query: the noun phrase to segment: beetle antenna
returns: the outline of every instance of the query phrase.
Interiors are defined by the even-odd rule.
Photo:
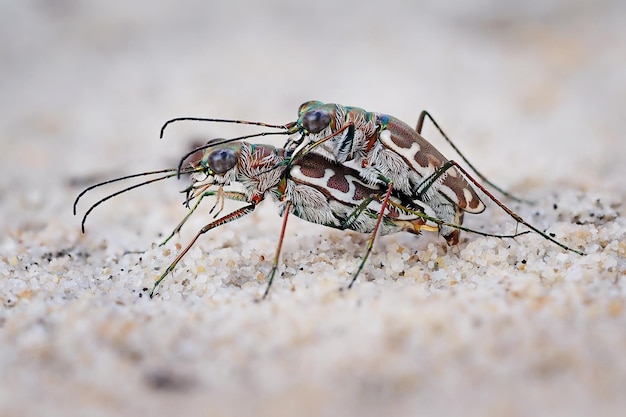
[[[92,211],[98,206],[104,202],[114,197],[136,188],[169,178],[174,177],[178,174],[174,172],[173,173],[153,179],[139,183],[116,192],[107,196],[98,201],[89,208],[86,212],[82,219],[81,224],[81,229],[82,233],[85,233],[85,223],[87,218]]]
[[[98,206],[104,202],[114,197],[137,188],[166,179],[178,176],[181,173],[185,174],[199,171],[203,169],[202,167],[193,167],[180,172],[175,169],[170,169],[147,172],[125,176],[99,183],[89,187],[82,192],[75,201],[73,213],[76,215],[76,209],[78,201],[86,192],[97,187],[124,180],[144,176],[164,173],[168,173],[168,174],[139,183],[128,187],[109,195],[93,204],[86,212],[83,217],[81,223],[81,230],[83,234],[85,231],[85,222],[90,213]]]
[[[104,181],[90,186],[83,190],[76,198],[74,202],[73,209],[73,214],[76,215],[77,209],[77,204],[84,194],[91,190],[102,186],[121,181],[138,177],[152,175],[167,173],[172,173],[176,171],[175,169],[165,169],[163,170],[159,170],[146,172],[135,174],[128,175],[121,177],[109,180]]]
[[[179,118],[174,118],[167,121],[163,124],[160,130],[160,138],[163,138],[165,129],[171,124],[176,122],[185,121],[213,122],[218,123],[228,123],[250,125],[260,126],[264,127],[277,129],[288,130],[289,125],[276,125],[260,122],[240,120],[224,119],[209,118],[193,117],[177,117]]]

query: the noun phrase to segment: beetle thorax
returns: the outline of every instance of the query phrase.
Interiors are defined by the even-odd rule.
[[[236,180],[242,184],[248,196],[259,196],[278,186],[286,168],[284,164],[284,156],[275,151],[273,147],[263,145],[259,146],[251,145],[246,143],[241,149],[240,162],[236,168]]]
[[[365,158],[367,151],[367,145],[371,138],[376,134],[377,128],[376,120],[372,113],[368,113],[361,109],[345,107],[340,105],[335,105],[335,110],[330,125],[320,133],[308,135],[310,142],[316,142],[337,133],[338,135],[321,144],[320,147],[327,153],[332,155],[336,161],[342,163],[353,160],[359,163]],[[355,129],[348,129],[348,125],[352,125]]]

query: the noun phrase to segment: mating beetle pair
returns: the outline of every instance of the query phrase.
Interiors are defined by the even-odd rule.
[[[225,140],[214,140],[182,157],[178,168],[132,175],[94,185],[83,191],[74,202],[74,213],[79,199],[89,190],[113,182],[144,175],[161,174],[165,175],[127,188],[98,201],[85,214],[83,221],[97,205],[120,193],[152,182],[186,173],[191,174],[191,184],[187,189],[187,202],[197,199],[193,207],[164,243],[177,233],[205,196],[216,196],[218,200],[210,212],[226,199],[241,201],[248,204],[205,225],[158,279],[152,289],[151,296],[159,283],[167,276],[200,236],[210,230],[248,214],[268,195],[279,202],[284,221],[271,273],[263,297],[267,295],[277,268],[287,219],[290,212],[307,221],[340,229],[348,229],[371,234],[367,249],[349,286],[353,284],[371,252],[376,235],[407,231],[418,234],[423,230],[438,231],[451,245],[458,244],[460,229],[488,236],[494,235],[463,228],[463,212],[480,213],[486,208],[470,184],[474,185],[518,222],[568,251],[584,254],[567,246],[528,223],[498,200],[454,161],[449,161],[419,133],[427,116],[481,179],[497,189],[472,167],[451,142],[428,113],[422,112],[416,130],[393,117],[357,108],[311,101],[300,106],[297,121],[283,125],[225,119],[183,118],[172,119],[163,126],[161,134],[170,123],[183,120],[194,120],[257,125],[280,130]],[[286,134],[290,136],[283,148],[251,144],[241,140],[270,134]],[[200,150],[204,152],[201,160],[183,168],[186,158]],[[234,191],[231,186],[236,184],[243,185],[243,191]],[[512,238],[528,232],[497,236]]]

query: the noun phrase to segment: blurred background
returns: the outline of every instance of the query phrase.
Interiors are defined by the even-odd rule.
[[[21,190],[54,187],[71,179],[104,173],[125,173],[162,166],[186,149],[188,139],[241,134],[246,129],[226,125],[182,124],[172,128],[163,141],[158,141],[158,129],[166,119],[177,116],[225,117],[283,123],[294,120],[299,103],[313,98],[391,114],[413,125],[421,109],[429,109],[469,158],[495,181],[511,188],[548,183],[567,184],[584,189],[614,187],[625,176],[626,146],[619,137],[626,128],[626,84],[623,61],[626,56],[626,4],[618,0],[540,0],[524,2],[488,0],[436,1],[349,1],[321,0],[303,3],[284,0],[211,2],[201,1],[133,1],[82,2],[73,0],[1,1],[0,6],[0,144],[4,170],[0,183],[3,202],[10,202]],[[433,132],[425,133],[445,154],[453,156]]]
[[[509,280],[473,291],[461,285],[438,292],[427,284],[378,280],[363,289],[375,289],[366,308],[351,299],[367,291],[339,298],[333,270],[298,293],[285,290],[266,303],[251,303],[259,283],[246,276],[244,288],[223,284],[210,296],[187,289],[184,298],[149,301],[136,295],[152,278],[124,255],[135,248],[145,250],[183,216],[181,182],[151,187],[102,205],[87,224],[89,235],[80,240],[80,220],[71,216],[71,204],[80,190],[95,182],[131,173],[174,166],[193,141],[238,136],[257,130],[240,126],[197,123],[172,124],[162,141],[158,136],[162,123],[177,115],[243,119],[283,124],[294,120],[300,103],[315,99],[391,114],[413,126],[422,108],[431,112],[463,152],[490,180],[520,195],[546,200],[552,216],[552,200],[562,206],[581,204],[581,212],[601,201],[617,211],[626,197],[626,3],[622,0],[464,0],[252,1],[0,0],[0,266],[4,275],[0,316],[1,367],[11,376],[0,391],[0,409],[21,411],[30,404],[32,415],[54,415],[53,402],[71,409],[75,401],[107,406],[132,405],[137,411],[153,405],[151,415],[172,415],[188,398],[175,396],[177,380],[168,374],[149,377],[150,388],[138,383],[148,365],[189,368],[212,389],[190,391],[196,405],[239,403],[244,395],[276,394],[265,405],[266,415],[296,415],[304,398],[313,409],[329,395],[361,401],[357,378],[373,370],[371,386],[365,384],[362,416],[381,398],[396,406],[394,391],[377,390],[381,374],[399,376],[397,390],[422,405],[432,405],[443,386],[447,388],[463,416],[467,402],[484,405],[475,415],[514,415],[515,407],[534,410],[525,393],[542,405],[558,403],[585,416],[599,408],[623,411],[623,403],[622,304],[616,303],[610,318],[598,321],[588,295],[619,280],[624,258],[604,269],[599,256],[573,261],[587,264],[570,282],[537,284],[539,295],[522,293],[528,309],[509,310]],[[252,233],[264,253],[273,253],[279,222],[274,205],[265,204],[273,217],[255,212],[257,222],[234,222],[197,246],[238,250]],[[580,228],[615,244],[602,255],[618,257],[619,224],[614,217]],[[325,242],[322,258],[341,245],[362,250],[360,237],[325,231],[304,243]],[[568,308],[536,310],[532,302],[547,293],[558,299],[559,291],[573,295],[563,302]],[[445,155],[459,160],[431,127],[423,132]],[[152,262],[162,267],[176,246],[152,252]],[[389,342],[390,349],[406,337],[417,342],[401,352],[375,348]],[[289,380],[305,380],[304,394],[291,395]],[[407,369],[417,374],[417,389],[402,377]],[[229,379],[218,372],[232,368],[243,372]],[[434,345],[419,339],[421,332],[433,332]],[[562,383],[580,395],[562,398]],[[245,268],[255,269],[249,246]],[[518,329],[531,343],[516,343]],[[499,409],[494,396],[514,406]],[[385,366],[398,353],[398,369]],[[304,244],[301,234],[285,246]],[[168,409],[160,404],[183,398]],[[283,139],[265,140],[280,147]],[[559,264],[563,253],[549,259]],[[443,410],[451,404],[439,397]]]

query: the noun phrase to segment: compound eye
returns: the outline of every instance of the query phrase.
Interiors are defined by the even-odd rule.
[[[325,110],[321,109],[315,109],[306,112],[302,118],[302,124],[306,131],[310,133],[316,134],[320,132],[329,126],[331,120],[331,116],[329,112]]]
[[[300,116],[304,113],[309,109],[314,108],[321,107],[325,104],[320,101],[313,100],[311,101],[307,101],[300,105],[298,111],[298,115]]]
[[[233,168],[238,162],[238,158],[236,152],[230,149],[219,149],[210,153],[208,157],[208,166],[214,173],[218,174],[222,174]]]

